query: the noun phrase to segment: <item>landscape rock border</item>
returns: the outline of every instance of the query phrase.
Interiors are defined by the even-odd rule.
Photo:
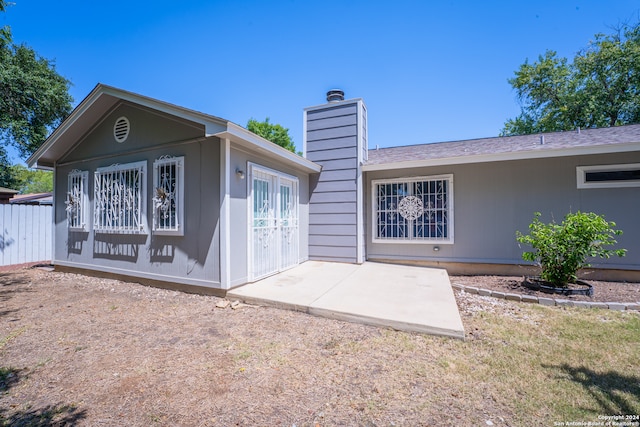
[[[451,284],[452,288],[458,290],[473,294],[514,301],[531,303],[535,303],[547,306],[562,306],[571,307],[594,308],[614,310],[618,311],[631,310],[640,311],[640,303],[634,302],[600,302],[578,301],[563,299],[541,297],[530,295],[525,295],[513,293],[508,293],[457,284]]]

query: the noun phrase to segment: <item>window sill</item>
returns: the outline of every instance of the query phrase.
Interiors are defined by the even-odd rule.
[[[153,230],[152,234],[154,235],[165,236],[184,236],[184,234],[183,230]]]
[[[93,229],[94,233],[99,234],[108,234],[129,235],[145,235],[149,234],[147,230],[120,230],[98,229]]]
[[[413,244],[436,245],[445,245],[454,244],[453,238],[449,239],[425,239],[421,240],[415,239],[411,240],[397,239],[377,239],[372,239],[372,243],[379,244]]]

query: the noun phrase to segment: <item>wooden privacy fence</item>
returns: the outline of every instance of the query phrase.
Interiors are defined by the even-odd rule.
[[[4,266],[18,264],[43,261],[50,261],[52,256],[52,206],[34,205],[19,205],[1,204],[0,209],[0,266]]]

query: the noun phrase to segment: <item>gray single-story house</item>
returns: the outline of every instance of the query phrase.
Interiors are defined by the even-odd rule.
[[[274,274],[309,259],[355,263],[371,260],[445,267],[451,272],[506,274],[525,271],[514,232],[526,231],[535,211],[543,213],[543,220],[560,219],[570,211],[593,211],[604,215],[626,233],[618,240],[628,251],[628,257],[595,262],[599,275],[629,280],[640,278],[640,125],[512,137],[502,137],[368,150],[366,107],[362,99],[345,100],[341,91],[331,91],[324,104],[304,109],[304,156],[298,156],[226,120],[104,85],[99,84],[28,160],[29,166],[54,170],[54,262],[56,268],[129,277],[142,282],[206,293],[223,293],[230,288]]]

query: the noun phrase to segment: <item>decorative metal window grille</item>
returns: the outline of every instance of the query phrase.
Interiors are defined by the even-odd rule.
[[[74,169],[68,175],[68,189],[65,203],[66,207],[65,209],[67,216],[67,224],[69,229],[80,230],[85,230],[87,226],[87,212],[88,190],[88,171],[82,171]]]
[[[97,169],[94,175],[94,230],[98,232],[125,233],[139,233],[144,231],[144,176],[146,172],[146,161],[117,165]]]
[[[183,178],[184,176],[184,157],[177,157],[163,156],[154,162],[153,180],[154,184],[153,207],[153,231],[158,234],[183,234],[184,188]]]
[[[388,181],[373,181],[374,223],[374,240],[385,241],[418,242],[453,242],[453,215],[452,211],[453,193],[453,179],[451,175],[433,177],[425,177]]]

